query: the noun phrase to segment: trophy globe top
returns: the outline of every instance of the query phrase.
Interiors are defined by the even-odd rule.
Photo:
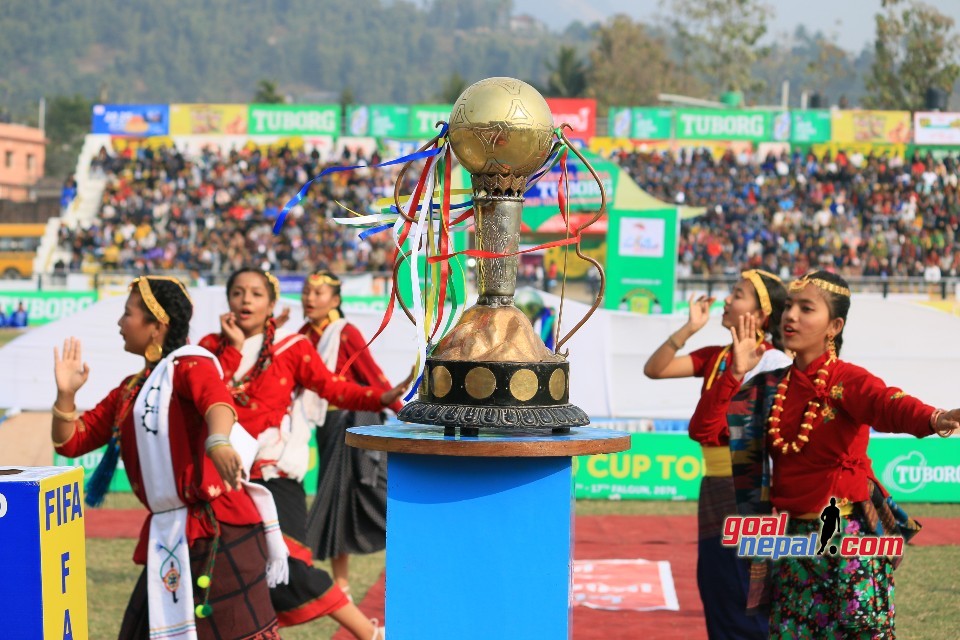
[[[480,175],[511,177],[519,180],[512,186],[522,189],[526,179],[546,161],[552,145],[554,134],[553,119],[549,106],[539,92],[527,83],[512,78],[496,77],[482,80],[468,87],[455,102],[449,124],[449,139],[454,153],[465,169],[475,177]]]

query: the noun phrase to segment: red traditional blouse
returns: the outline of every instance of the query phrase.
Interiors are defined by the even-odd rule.
[[[818,390],[813,381],[828,357],[824,354],[802,371],[794,364],[783,405],[779,435],[788,443],[796,440],[809,401],[817,396],[821,405],[806,444],[799,453],[793,451],[783,454],[781,448],[767,447],[773,459],[771,497],[775,509],[797,515],[822,511],[831,497],[852,502],[868,499],[867,480],[872,479],[879,485],[867,455],[870,427],[882,432],[905,433],[920,437],[931,435],[929,421],[935,409],[895,387],[888,387],[881,379],[862,368],[841,360],[836,361],[829,366],[825,386]],[[716,393],[708,394],[701,399],[710,405],[703,410],[714,415],[725,415],[729,403],[741,384],[727,371],[715,385]],[[774,439],[768,435],[768,445]]]
[[[239,421],[250,434],[257,437],[268,428],[280,426],[292,403],[292,392],[298,385],[311,390],[338,407],[354,410],[379,412],[382,408],[379,397],[388,390],[375,386],[363,387],[331,373],[325,366],[312,344],[303,335],[295,334],[282,339],[271,345],[269,366],[241,388],[231,388],[235,398]],[[216,353],[224,371],[224,381],[231,381],[242,360],[241,352],[224,341],[219,334],[209,334],[200,341],[201,346]]]
[[[335,372],[341,373],[347,380],[361,385],[383,387],[389,389],[393,386],[385,376],[367,347],[363,336],[358,328],[348,322],[343,326],[340,336],[340,345]],[[329,323],[325,322],[321,326],[319,331],[310,323],[306,323],[300,328],[299,333],[305,336],[316,350],[324,330]],[[398,400],[388,408],[398,413],[404,404]],[[344,371],[343,367],[357,352],[358,354],[348,370]]]
[[[207,357],[185,356],[174,361],[173,389],[169,410],[171,453],[178,494],[189,510],[186,530],[189,543],[213,536],[213,528],[202,506],[209,502],[218,521],[233,525],[251,525],[262,521],[253,501],[244,490],[232,490],[224,484],[212,461],[205,453],[205,440],[209,434],[204,418],[209,409],[221,403],[233,407],[232,398],[212,361]],[[129,376],[91,410],[83,413],[76,422],[74,433],[68,441],[55,449],[62,455],[74,458],[98,449],[109,442],[118,414],[132,398],[124,398]],[[147,500],[143,485],[132,410],[127,412],[120,426],[120,450],[124,466],[133,491],[139,500],[147,507]],[[146,564],[150,520],[149,515],[144,523],[134,555],[134,563]]]
[[[704,378],[701,390],[701,399],[715,384],[716,380],[730,364],[730,349],[718,346],[710,346],[696,350],[690,354],[694,367],[694,377]],[[700,410],[703,403],[702,399],[698,403],[697,408],[690,420],[688,428],[689,437],[703,446],[725,446],[729,444],[729,430],[726,423],[725,415],[714,418],[713,414],[706,415]]]

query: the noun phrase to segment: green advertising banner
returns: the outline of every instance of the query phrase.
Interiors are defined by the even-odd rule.
[[[618,500],[622,499],[671,500],[697,499],[704,467],[699,445],[690,439],[685,432],[675,433],[633,433],[630,450],[618,453],[578,457],[573,463],[576,498]],[[960,503],[960,440],[872,435],[868,450],[877,477],[899,503],[919,502]]]
[[[672,136],[673,122],[673,111],[669,109],[647,108],[635,108],[632,112],[632,120],[631,135],[633,139],[656,140],[668,139]]]
[[[451,103],[444,105],[412,105],[410,108],[408,137],[427,139],[431,138],[439,133],[439,129],[435,126],[438,121],[449,121],[453,106]]]
[[[275,104],[251,104],[248,110],[248,134],[300,135],[321,135],[338,136],[340,132],[340,105],[297,105]]]
[[[960,439],[921,438],[899,436],[873,436],[870,440],[868,453],[873,462],[873,470],[882,483],[898,502],[960,502]]]
[[[355,105],[348,108],[347,115],[347,134],[353,136],[364,136],[406,138],[409,134],[410,107],[405,105]]]
[[[773,133],[773,125],[774,113],[766,111],[733,111],[698,109],[694,110],[678,109],[675,116],[676,138],[682,140],[716,140],[733,141],[737,140],[761,142],[774,140]],[[786,121],[789,126],[789,116]]]
[[[648,314],[673,313],[676,284],[676,261],[679,224],[679,213],[676,207],[641,211],[610,209],[609,214],[606,270],[608,277],[604,306],[609,309],[616,309]]]
[[[828,142],[831,137],[831,116],[829,110],[809,110],[805,111],[791,111],[791,128],[790,141],[794,143],[817,143]]]
[[[0,307],[8,317],[18,306],[22,302],[28,315],[28,326],[34,326],[46,324],[69,316],[94,304],[97,300],[97,292],[76,292],[16,291],[0,291]]]
[[[619,138],[629,138],[643,140],[663,140],[670,139],[672,135],[674,113],[672,109],[651,107],[647,108],[628,108],[614,107],[609,110],[608,117],[609,136]]]
[[[627,451],[611,454],[575,457],[573,468],[576,499],[625,499],[656,500],[693,500],[698,497],[700,481],[703,474],[703,462],[699,444],[690,439],[686,433],[671,434],[641,433],[632,435],[631,448]]]

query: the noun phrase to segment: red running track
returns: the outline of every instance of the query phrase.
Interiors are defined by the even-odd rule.
[[[575,559],[626,559],[639,558],[670,561],[681,611],[630,612],[626,611],[602,611],[574,607],[574,639],[579,640],[632,640],[640,636],[654,640],[673,640],[707,638],[696,583],[697,528],[695,516],[586,516],[575,519]],[[86,512],[86,534],[92,538],[133,538],[138,537],[146,512],[142,510],[90,510]],[[960,518],[925,518],[923,531],[915,538],[914,544],[921,546],[960,545]],[[384,579],[383,574],[358,606],[370,617],[384,618]],[[341,631],[334,636],[334,640],[351,640],[351,634]]]

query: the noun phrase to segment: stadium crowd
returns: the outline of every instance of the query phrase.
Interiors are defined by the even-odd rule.
[[[761,267],[785,276],[801,275],[811,269],[831,269],[845,276],[921,276],[933,281],[960,274],[960,258],[958,177],[960,158],[947,157],[942,160],[914,155],[906,160],[872,155],[838,153],[835,157],[798,153],[766,156],[761,162],[751,162],[730,152],[716,159],[707,152],[682,153],[679,158],[666,154],[619,153],[616,159],[646,191],[663,200],[707,209],[706,215],[683,222],[679,247],[680,275],[733,275],[745,268]]]
[[[375,199],[392,193],[396,173],[364,168],[350,173],[336,173],[314,185],[301,203],[292,208],[280,235],[274,237],[272,228],[284,204],[307,182],[328,166],[317,155],[286,149],[273,151],[249,150],[221,153],[210,149],[189,158],[174,148],[143,148],[111,156],[104,149],[92,162],[91,170],[106,175],[107,182],[96,223],[84,229],[61,228],[61,246],[71,250],[70,270],[92,268],[157,271],[175,269],[225,274],[251,262],[266,269],[311,271],[322,267],[338,273],[387,270],[391,240],[386,232],[360,242],[355,231],[345,230],[331,220],[350,214],[337,203],[356,211],[366,211]],[[337,163],[378,162],[378,158],[344,157]]]
[[[846,276],[923,276],[930,280],[960,275],[960,179],[960,159],[911,156],[908,160],[842,153],[820,157],[796,152],[755,161],[729,153],[716,159],[705,151],[671,154],[618,153],[615,158],[645,190],[662,200],[707,208],[705,216],[683,221],[678,254],[681,276],[734,275],[744,268],[760,267],[789,276],[824,267]],[[86,229],[61,229],[61,245],[72,252],[71,269],[91,268],[145,270],[178,269],[223,274],[249,261],[269,269],[305,271],[324,267],[338,273],[386,270],[392,240],[386,232],[360,242],[355,231],[334,224],[332,217],[350,215],[336,203],[367,213],[375,199],[392,193],[396,171],[364,169],[350,173],[335,173],[311,189],[306,199],[293,209],[279,237],[271,229],[283,205],[306,182],[328,165],[315,153],[288,150],[205,151],[189,158],[175,149],[141,149],[112,156],[102,150],[91,166],[108,177],[97,222]],[[376,158],[344,157],[334,164],[380,161]]]

